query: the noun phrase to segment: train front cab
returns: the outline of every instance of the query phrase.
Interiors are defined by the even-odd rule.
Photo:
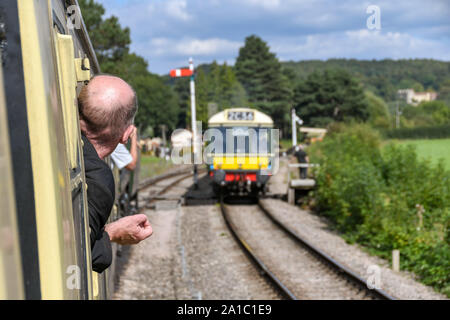
[[[223,146],[220,151],[214,150],[207,154],[209,175],[213,181],[215,191],[221,193],[243,195],[258,195],[259,192],[265,193],[267,183],[272,173],[274,161],[273,145],[271,143],[273,123],[272,119],[263,113],[256,110],[245,108],[234,108],[225,110],[211,117],[208,123],[210,134],[222,137]],[[240,113],[248,116],[248,118],[235,116]]]

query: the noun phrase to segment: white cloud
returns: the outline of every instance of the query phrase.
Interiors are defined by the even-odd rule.
[[[393,58],[393,59],[406,58],[432,58],[450,60],[450,55],[447,44],[442,44],[435,40],[418,38],[406,33],[394,32],[370,31],[366,29],[354,30],[339,33],[330,33],[313,35],[309,35],[303,38],[292,39],[292,38],[275,39],[274,41],[269,41],[273,51],[277,53],[282,60],[321,59],[346,57],[347,58],[372,59]]]
[[[240,46],[242,46],[242,42],[228,40],[219,38],[201,39],[184,38],[180,39],[157,38],[153,38],[149,44],[151,54],[160,56],[163,55],[184,55],[201,56],[217,54],[235,54]]]
[[[274,9],[279,7],[281,1],[279,0],[244,0],[241,2],[254,6],[259,6],[264,8],[265,9]]]
[[[180,20],[184,21],[188,21],[192,19],[192,17],[187,11],[187,4],[186,0],[173,0],[165,2],[165,11],[166,11],[168,15]]]

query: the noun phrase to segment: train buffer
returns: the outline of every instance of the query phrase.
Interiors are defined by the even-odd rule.
[[[316,185],[316,181],[310,178],[302,179],[301,178],[297,179],[292,179],[291,174],[292,168],[305,168],[318,167],[320,164],[298,163],[288,164],[287,179],[287,193],[288,203],[295,204],[296,200],[296,190],[304,191],[308,191],[314,189]]]

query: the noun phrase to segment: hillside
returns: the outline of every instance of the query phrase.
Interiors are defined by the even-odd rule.
[[[409,88],[413,88],[417,91],[426,90],[430,89],[435,91],[439,91],[441,84],[446,80],[450,80],[450,62],[440,61],[430,59],[376,60],[336,59],[330,59],[325,61],[317,60],[295,61],[282,62],[283,67],[293,70],[298,79],[305,79],[305,77],[314,71],[320,71],[331,68],[341,68],[346,70],[359,79],[363,83],[366,88],[381,96],[387,101],[394,100],[396,89]]]

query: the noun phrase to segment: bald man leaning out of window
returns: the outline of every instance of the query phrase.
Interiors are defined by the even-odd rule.
[[[119,143],[126,143],[134,129],[133,122],[137,109],[137,97],[132,87],[120,78],[108,75],[100,75],[95,77],[80,91],[79,100],[80,126],[82,133],[86,180],[88,187],[87,192],[89,213],[90,236],[92,255],[92,265],[94,271],[101,272],[110,266],[112,259],[111,241],[124,245],[138,243],[152,234],[152,229],[145,215],[139,214],[125,217],[106,225],[113,205],[115,197],[114,179],[111,170],[106,163],[102,160],[113,152]]]

